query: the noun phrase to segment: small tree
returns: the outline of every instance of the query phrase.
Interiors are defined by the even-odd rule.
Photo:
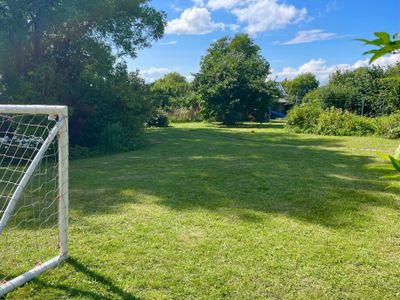
[[[319,87],[319,82],[316,78],[314,74],[310,73],[305,73],[298,76],[292,80],[286,80],[282,82],[282,84],[288,94],[289,98],[293,103],[297,103],[301,102],[304,96],[309,92]]]
[[[162,78],[156,81],[152,84],[150,89],[155,100],[160,102],[160,106],[164,109],[187,107],[185,102],[191,88],[190,83],[188,83],[185,77],[175,71],[166,75]]]
[[[240,120],[242,115],[247,114],[251,114],[261,121],[265,115],[276,93],[274,85],[266,82],[266,79],[270,72],[270,68],[269,63],[260,55],[260,48],[247,34],[238,34],[233,38],[223,37],[211,45],[206,54],[202,59],[200,65],[200,72],[196,74],[194,82],[195,87],[204,102],[203,112],[206,118],[215,118],[225,124],[234,124]]]

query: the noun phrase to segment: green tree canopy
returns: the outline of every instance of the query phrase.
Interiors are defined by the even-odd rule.
[[[338,70],[332,74],[327,85],[319,88],[310,92],[303,98],[303,102],[307,103],[311,102],[321,104],[324,108],[332,106],[345,109],[358,114],[363,113],[368,116],[377,116],[390,114],[400,110],[400,89],[399,64],[384,68],[376,66],[358,68],[354,70]]]
[[[310,73],[305,73],[296,77],[292,80],[286,80],[282,82],[282,84],[288,94],[289,98],[291,102],[296,103],[300,102],[307,93],[319,87],[319,82],[316,78],[314,74]]]
[[[0,0],[0,101],[4,103],[66,104],[71,107],[71,142],[91,146],[98,146],[102,141],[102,134],[112,128],[121,128],[119,135],[131,131],[127,136],[137,133],[143,125],[143,119],[152,111],[146,94],[135,93],[134,89],[145,91],[144,83],[134,74],[128,74],[126,65],[121,61],[126,56],[135,57],[137,50],[150,45],[151,41],[159,39],[163,35],[165,23],[165,15],[151,7],[148,0],[92,0],[88,1],[70,0],[39,0],[35,1],[21,0]],[[138,122],[127,119],[126,115],[135,115]],[[128,144],[128,138],[124,138],[125,143]]]
[[[191,89],[191,86],[189,82],[187,82],[186,78],[177,72],[173,72],[166,75],[162,78],[157,80],[152,84],[150,89],[155,100],[160,102],[160,106],[165,109],[176,108],[184,107],[188,105],[186,101]]]
[[[200,65],[200,71],[195,75],[194,85],[204,102],[203,112],[207,118],[215,118],[225,124],[232,124],[240,120],[240,116],[244,114],[251,114],[260,120],[265,114],[272,101],[277,93],[275,85],[265,80],[270,72],[270,67],[268,62],[261,56],[259,47],[247,34],[239,34],[232,38],[224,37],[213,43],[207,51],[207,53],[202,59]]]

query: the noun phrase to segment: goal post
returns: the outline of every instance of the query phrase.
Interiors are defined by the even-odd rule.
[[[64,106],[32,105],[0,105],[0,297],[27,282],[45,271],[58,265],[66,259],[68,254],[68,108]]]

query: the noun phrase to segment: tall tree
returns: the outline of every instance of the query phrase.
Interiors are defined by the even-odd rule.
[[[129,131],[128,125],[122,118],[122,114],[109,113],[106,117],[99,112],[109,112],[117,106],[126,113],[136,113],[140,121],[150,109],[138,109],[146,107],[144,103],[146,96],[131,92],[140,83],[134,74],[128,76],[125,63],[115,63],[127,56],[135,57],[138,49],[150,46],[151,41],[159,39],[163,35],[165,23],[165,15],[151,7],[148,0],[93,0],[89,1],[71,0],[0,0],[0,102],[25,103],[67,104],[72,107],[71,126],[71,143],[82,143],[97,146],[101,141],[101,136],[112,124],[120,121],[123,127],[122,131]],[[124,90],[120,90],[121,86],[116,78],[130,84],[123,85]]]
[[[276,89],[274,85],[265,81],[270,72],[270,68],[269,64],[261,55],[259,46],[246,34],[238,34],[232,39],[225,37],[220,39],[211,45],[206,54],[202,59],[200,65],[201,67],[200,72],[195,75],[194,86],[201,96],[205,104],[203,111],[208,118],[215,118],[225,124],[233,124],[240,120],[240,116],[244,114],[251,114],[260,120],[264,116],[274,97],[277,93]]]

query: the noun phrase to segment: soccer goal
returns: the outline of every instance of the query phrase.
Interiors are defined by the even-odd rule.
[[[0,105],[0,297],[49,269],[58,265],[67,258],[68,250],[68,109],[64,106],[20,105]]]

